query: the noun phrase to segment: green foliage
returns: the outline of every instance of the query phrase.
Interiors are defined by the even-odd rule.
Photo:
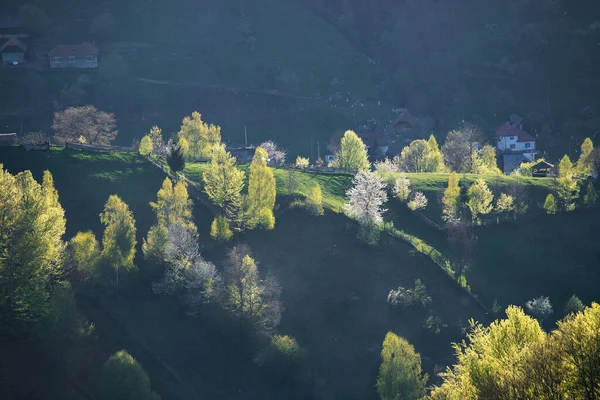
[[[275,225],[275,218],[272,210],[267,208],[264,208],[260,210],[258,220],[258,225],[261,229],[266,230],[270,230],[274,229]]]
[[[127,204],[122,201],[117,195],[111,195],[107,201],[103,211],[100,215],[100,219],[105,228],[103,236],[103,260],[115,270],[117,290],[119,285],[119,277],[121,269],[127,273],[135,271],[137,268],[134,263],[136,247],[136,230],[134,217]]]
[[[58,194],[54,186],[52,176],[48,171],[44,172],[42,184],[36,182],[29,170],[15,175],[9,173],[0,166],[0,318],[2,330],[24,333],[29,332],[33,326],[44,314],[46,300],[49,296],[50,284],[62,275],[62,264],[65,245],[61,238],[65,231],[64,211],[58,200]]]
[[[271,168],[267,166],[267,153],[259,146],[255,153],[250,167],[250,171],[248,189],[247,203],[246,207],[249,219],[248,223],[250,228],[254,228],[259,222],[262,210],[267,210],[272,211],[275,204],[276,196],[276,182]]]
[[[210,125],[202,121],[201,114],[197,112],[193,112],[191,116],[187,116],[183,119],[181,127],[177,136],[178,140],[178,145],[184,150],[184,156],[188,159],[194,159],[206,160],[210,159],[214,147],[220,143],[221,139],[221,127],[211,124]]]
[[[514,200],[512,196],[505,193],[501,193],[496,202],[496,211],[500,213],[509,213],[513,211],[514,211]]]
[[[142,139],[140,143],[139,150],[139,154],[145,157],[146,157],[153,153],[153,144],[152,140],[149,135],[145,135]]]
[[[211,230],[210,232],[211,238],[217,241],[222,242],[230,240],[233,236],[233,233],[229,227],[229,222],[225,216],[220,215],[215,217],[211,225]]]
[[[482,148],[473,150],[472,158],[472,173],[478,174],[489,175],[502,175],[502,171],[497,167],[496,151],[495,148],[489,145],[486,145]]]
[[[571,178],[573,174],[573,167],[572,163],[569,158],[568,155],[565,154],[561,160],[558,167],[558,174],[559,178]]]
[[[414,348],[408,341],[392,332],[388,332],[383,343],[383,347],[381,353],[381,363],[376,385],[379,396],[381,400],[416,400],[422,398],[425,394],[425,390],[427,379],[427,375],[422,374],[421,359],[419,353],[415,352]]]
[[[594,146],[592,141],[590,138],[586,138],[581,146],[581,151],[579,159],[576,166],[579,173],[584,174],[591,174],[593,170],[594,166],[594,160],[593,156]]]
[[[72,238],[69,244],[72,259],[76,269],[81,275],[86,282],[97,282],[101,275],[101,250],[98,242],[92,231],[85,232],[78,232],[76,236]]]
[[[428,164],[427,169],[431,172],[444,172],[445,168],[443,160],[443,156],[439,148],[438,143],[434,135],[430,135],[428,143],[430,150],[430,154],[428,160]]]
[[[309,165],[309,159],[304,157],[298,156],[297,157],[295,162],[295,166],[299,168],[307,168]]]
[[[423,328],[429,332],[435,335],[441,334],[441,330],[447,327],[439,316],[433,315],[429,315],[427,319],[425,321],[423,325]]]
[[[557,208],[555,198],[553,194],[548,194],[545,200],[544,204],[544,208],[546,211],[546,213],[551,215],[556,214]]]
[[[467,192],[468,200],[467,204],[471,212],[472,218],[474,222],[480,222],[479,215],[484,215],[489,213],[493,208],[492,202],[494,197],[484,180],[478,179],[475,183],[471,185]]]
[[[442,200],[443,208],[443,216],[447,218],[455,216],[458,203],[460,196],[459,178],[456,172],[451,172],[448,178],[448,185],[444,192]]]
[[[445,162],[450,171],[454,171],[458,173],[469,173],[473,172],[474,162],[473,157],[480,155],[476,152],[481,142],[481,134],[478,128],[470,125],[463,125],[459,129],[448,132],[445,142],[442,148]]]
[[[19,19],[22,23],[25,28],[29,29],[34,32],[42,34],[45,33],[48,27],[49,21],[48,17],[45,11],[34,5],[27,4],[22,6],[19,10]]]
[[[83,318],[77,309],[73,291],[70,283],[65,281],[60,281],[54,287],[46,308],[46,312],[41,323],[41,333],[46,336],[61,338],[67,338],[87,336],[93,331],[94,325],[88,323],[84,316]]]
[[[271,340],[271,345],[276,352],[279,356],[292,361],[298,361],[306,357],[306,352],[303,348],[299,346],[295,338],[287,335],[274,335]]]
[[[181,146],[180,145],[173,147],[172,146],[169,150],[166,158],[167,164],[172,172],[176,173],[184,170],[186,162],[185,160],[184,153]]]
[[[357,238],[360,242],[364,244],[373,246],[379,243],[380,236],[382,229],[381,225],[377,224],[373,222],[367,222],[365,223],[359,223],[358,229]]]
[[[591,180],[588,184],[587,188],[586,193],[584,196],[584,205],[587,207],[591,207],[595,205],[598,196],[594,185],[592,181]]]
[[[153,126],[147,136],[149,136],[152,142],[152,150],[154,154],[162,154],[164,150],[165,145],[163,140],[162,131],[158,126]]]
[[[431,165],[430,161],[431,149],[427,141],[420,139],[412,142],[402,150],[400,157],[400,164],[403,170],[407,172],[435,172],[428,169]]]
[[[324,213],[323,200],[322,195],[321,186],[317,184],[317,185],[312,188],[309,195],[306,199],[306,206],[310,213],[317,216],[325,214]]]
[[[225,149],[225,145],[221,144],[214,147],[213,155],[211,160],[203,174],[204,190],[211,201],[219,207],[224,208],[229,204],[241,202],[241,194],[244,184],[244,172],[236,168],[236,159]]]
[[[359,169],[368,170],[370,166],[366,149],[362,140],[358,137],[354,131],[347,130],[341,140],[339,150],[336,155],[337,159],[335,167],[345,170],[355,170]]]
[[[561,208],[565,211],[573,211],[575,208],[575,202],[579,197],[579,186],[577,181],[571,177],[563,177],[556,180],[556,192],[557,196],[560,201]]]
[[[404,173],[400,173],[395,181],[394,188],[394,194],[400,201],[404,202],[408,201],[411,191],[410,187],[411,183]]]
[[[97,395],[100,400],[160,400],[160,396],[151,390],[150,380],[147,374],[140,364],[125,350],[121,350],[111,356],[105,363],[100,373],[97,389]]]
[[[584,311],[585,307],[582,301],[575,295],[574,295],[565,303],[565,307],[564,311],[565,315],[573,314],[577,313],[582,312]]]
[[[55,112],[52,128],[55,132],[54,137],[60,141],[82,143],[93,145],[110,146],[118,135],[114,114],[97,110],[94,106],[88,105],[80,107],[70,107],[60,112]]]

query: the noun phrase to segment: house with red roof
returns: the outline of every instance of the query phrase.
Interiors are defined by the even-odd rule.
[[[78,45],[58,45],[51,50],[49,54],[50,68],[74,68],[79,69],[94,68],[98,68],[98,60],[99,50],[92,43],[84,42]]]
[[[10,37],[0,48],[0,53],[2,65],[17,65],[25,63],[25,54],[27,50],[27,46],[20,40],[16,37]]]
[[[526,161],[535,161],[536,152],[536,138],[523,130],[520,117],[516,116],[511,116],[510,120],[503,124],[496,132],[497,144],[497,150],[502,155],[504,166],[504,172],[509,173],[518,168],[521,162]]]

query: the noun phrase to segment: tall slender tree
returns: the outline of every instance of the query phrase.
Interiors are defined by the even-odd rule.
[[[206,160],[210,158],[214,147],[220,143],[221,139],[221,127],[213,124],[208,124],[202,120],[201,114],[197,112],[193,112],[191,116],[187,116],[183,119],[181,127],[177,136],[179,145],[184,151],[185,157],[189,159],[201,159]]]
[[[356,134],[354,131],[348,130],[345,133],[340,142],[340,146],[338,151],[336,154],[337,159],[335,166],[338,168],[346,170],[354,170],[358,169],[363,170],[367,170],[371,167],[368,158],[367,151],[363,142]]]
[[[267,164],[267,153],[259,146],[255,153],[250,166],[250,172],[246,205],[249,227],[253,228],[258,224],[261,210],[266,209],[272,211],[274,207],[276,198],[276,182],[272,171]]]
[[[226,149],[224,143],[215,147],[211,161],[203,174],[204,190],[213,203],[219,207],[224,208],[229,204],[240,202],[241,194],[244,184],[244,172],[236,168],[236,160]]]
[[[467,204],[471,212],[473,222],[480,223],[480,215],[485,215],[492,211],[493,207],[492,201],[494,196],[483,179],[479,179],[471,185],[467,193],[468,197],[468,201]]]
[[[119,284],[119,277],[122,270],[127,273],[135,271],[137,267],[135,266],[134,261],[137,241],[136,240],[136,230],[134,217],[127,204],[120,199],[117,195],[111,195],[107,201],[103,211],[100,215],[101,222],[104,224],[105,228],[103,236],[103,260],[114,269],[116,274],[116,286],[118,292]]]

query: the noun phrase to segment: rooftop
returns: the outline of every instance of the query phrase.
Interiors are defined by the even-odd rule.
[[[58,45],[50,51],[49,56],[64,56],[87,55],[99,55],[99,50],[92,43],[84,42],[78,45]]]
[[[516,124],[512,124],[509,122],[507,122],[497,130],[496,134],[498,138],[505,137],[509,137],[516,136],[518,142],[523,142],[536,141],[535,137],[534,137],[522,129],[520,125]]]
[[[12,47],[16,47],[20,49],[23,53],[27,51],[27,46],[21,41],[15,37],[12,37],[9,39],[0,47],[0,52],[1,52]]]

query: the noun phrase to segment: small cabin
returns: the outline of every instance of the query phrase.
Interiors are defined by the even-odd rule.
[[[554,169],[554,165],[542,160],[536,164],[531,167],[532,175],[532,177],[546,177],[551,176]]]
[[[11,146],[19,143],[18,138],[16,133],[3,133],[5,134],[0,134],[0,147],[9,146]]]
[[[244,145],[237,146],[233,145],[234,146],[227,145],[226,150],[234,157],[235,157],[238,163],[243,164],[250,163],[253,159],[256,148],[255,146],[249,145],[248,146]]]
[[[25,54],[27,50],[27,46],[20,40],[16,37],[10,37],[0,48],[0,54],[2,65],[6,66],[19,65],[25,63]]]

